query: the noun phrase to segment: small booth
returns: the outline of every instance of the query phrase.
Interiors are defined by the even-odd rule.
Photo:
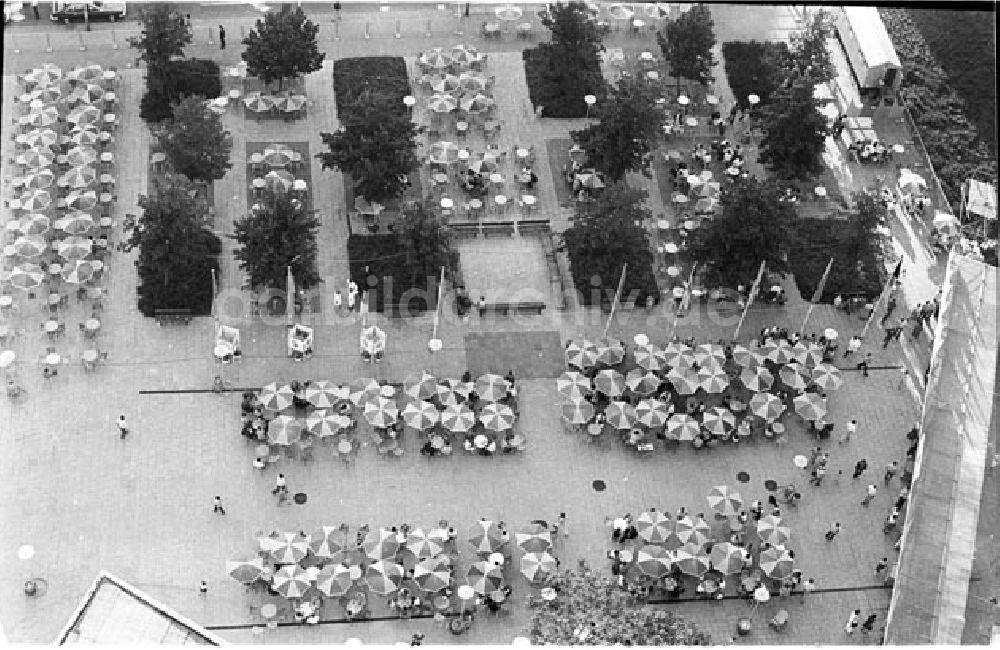
[[[901,63],[896,53],[890,37],[876,7],[846,6],[834,11],[835,34],[841,44],[855,81],[862,94],[890,96],[898,90],[901,80]]]
[[[242,354],[240,344],[240,334],[239,329],[223,325],[219,325],[217,331],[214,348],[214,354],[216,361],[223,363],[229,363],[235,360],[240,360]]]
[[[363,358],[372,363],[380,361],[384,354],[386,345],[387,337],[386,332],[375,326],[369,326],[362,331],[360,337],[360,353]]]
[[[287,340],[288,350],[288,354],[294,361],[300,361],[313,355],[313,328],[297,323],[288,329]]]

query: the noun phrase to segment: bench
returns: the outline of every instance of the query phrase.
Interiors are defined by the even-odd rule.
[[[544,302],[519,302],[515,303],[495,303],[486,305],[486,310],[493,313],[506,316],[512,312],[516,313],[533,312],[537,315],[541,315],[546,306]]]
[[[453,234],[460,237],[465,236],[478,237],[480,228],[478,223],[450,223],[449,227]]]
[[[551,231],[550,223],[548,219],[534,219],[532,220],[520,220],[518,223],[518,230],[521,235],[536,234],[543,234],[550,233]],[[543,243],[545,241],[543,237]]]
[[[516,229],[514,222],[488,222],[483,224],[482,227],[484,237],[489,237],[492,235],[497,235],[514,236]]]
[[[180,324],[187,325],[192,320],[191,309],[159,309],[154,311],[154,316],[157,321],[159,326],[174,324]]]

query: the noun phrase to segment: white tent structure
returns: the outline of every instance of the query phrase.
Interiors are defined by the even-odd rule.
[[[969,178],[962,186],[963,199],[962,206],[963,210],[987,220],[997,220],[996,204],[998,199],[995,185]]]
[[[875,6],[845,6],[835,13],[835,24],[838,36],[841,42],[859,88],[864,89],[886,89],[892,92],[898,88],[901,80],[901,64],[887,31]]]

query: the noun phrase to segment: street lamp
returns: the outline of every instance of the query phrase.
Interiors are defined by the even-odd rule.
[[[596,96],[592,95],[593,94],[589,94],[584,96],[584,101],[586,105],[586,118],[589,119],[589,114],[591,107],[595,104],[597,100]]]

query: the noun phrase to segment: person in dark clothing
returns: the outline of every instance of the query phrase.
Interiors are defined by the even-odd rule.
[[[861,371],[862,369],[863,377],[868,377],[868,373],[869,363],[871,360],[871,354],[869,351],[861,361],[856,364],[856,368]]]
[[[866,459],[863,458],[856,463],[852,479],[858,479],[867,468],[868,466]]]
[[[882,318],[880,323],[883,327],[894,311],[897,305],[896,299],[893,295],[887,302],[886,311]]]
[[[223,26],[219,25],[219,37],[220,49],[223,50],[226,48],[226,32]]]

